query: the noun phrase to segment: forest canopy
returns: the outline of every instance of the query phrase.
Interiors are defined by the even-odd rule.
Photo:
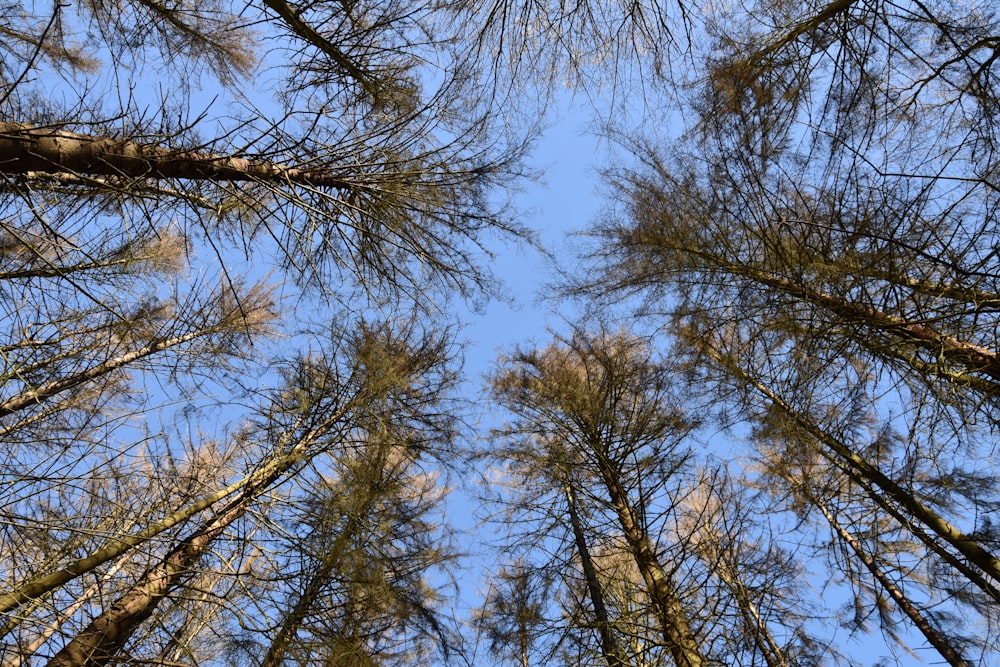
[[[997,438],[1000,395],[1000,160],[1000,18],[989,2],[911,2],[516,2],[86,0],[0,4],[0,664],[13,666],[550,664],[612,666],[1000,664],[1000,551]],[[546,221],[530,216],[522,198],[538,137],[571,95],[593,115],[595,134],[615,147],[598,167],[605,209],[554,250],[539,242]],[[509,341],[484,380],[463,369],[462,313],[511,296],[492,258],[516,248],[542,253],[553,265],[544,303],[566,324]],[[472,512],[484,522],[460,529],[457,514]]]

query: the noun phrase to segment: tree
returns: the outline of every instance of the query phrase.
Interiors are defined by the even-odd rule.
[[[692,36],[694,7],[683,1],[644,0],[623,2],[579,2],[569,5],[559,2],[520,3],[508,0],[492,0],[463,6],[457,15],[468,59],[482,64],[492,76],[485,84],[497,90],[495,101],[525,124],[537,123],[547,115],[557,91],[567,87],[583,92],[601,107],[607,104],[619,112],[630,114],[650,111],[643,103],[657,83],[677,76],[677,62],[685,58],[685,46]]]
[[[81,630],[53,658],[50,665],[106,664],[126,649],[136,630],[178,588],[201,572],[212,572],[205,560],[239,560],[239,554],[253,548],[254,541],[237,541],[209,552],[238,521],[251,519],[252,512],[266,509],[264,498],[290,479],[306,485],[309,469],[321,471],[323,456],[348,461],[372,454],[368,447],[405,447],[395,464],[405,466],[448,443],[450,417],[428,412],[453,380],[453,375],[441,365],[447,361],[440,337],[407,342],[391,329],[364,329],[329,359],[339,359],[340,368],[325,367],[319,359],[303,359],[289,368],[286,387],[265,406],[258,425],[237,437],[261,452],[250,478],[217,499],[215,511],[174,540],[166,541],[164,553],[154,544],[138,556],[153,562],[118,593],[116,601]],[[369,565],[394,563],[391,567],[407,577],[395,583],[417,605],[417,591],[403,586],[420,582],[425,571],[447,557],[440,544],[427,544],[432,533],[426,528],[408,528],[423,538],[406,553],[367,551],[362,561]],[[391,544],[406,537],[396,533],[428,509],[425,499],[399,517],[398,522],[385,523],[391,515],[368,503],[363,514],[352,514],[353,521],[371,522],[391,531],[381,538]],[[337,482],[347,488],[335,489],[351,498],[379,492],[344,472]],[[397,483],[394,492],[404,496],[396,500],[405,509],[405,496],[419,488],[428,500],[435,496],[432,479],[418,485]],[[199,584],[206,593],[228,584],[223,570]],[[28,602],[50,591],[27,590],[14,601]],[[366,604],[355,623],[369,622],[377,609]],[[355,540],[361,528],[348,526],[336,539]],[[132,650],[148,653],[156,644],[147,639]],[[322,549],[318,533],[299,538],[310,538],[311,548]],[[429,621],[435,617],[429,609],[418,605],[417,612]],[[311,607],[294,606],[289,620]],[[202,605],[217,605],[212,599],[197,601]],[[324,502],[342,502],[336,494]],[[397,622],[406,605],[395,610]],[[365,465],[377,465],[378,460],[366,460]],[[349,561],[342,549],[338,557]],[[372,438],[383,444],[368,444]]]
[[[429,660],[437,651],[447,658],[457,647],[440,606],[447,598],[432,588],[430,576],[447,577],[456,555],[449,547],[447,528],[434,522],[430,513],[440,511],[445,495],[436,475],[425,470],[432,458],[446,457],[455,434],[456,417],[436,408],[437,395],[457,379],[442,363],[448,359],[441,338],[427,337],[421,346],[405,349],[405,340],[370,340],[365,355],[369,367],[365,372],[396,388],[395,393],[367,402],[364,441],[333,454],[335,475],[327,472],[305,489],[306,499],[288,507],[288,517],[279,517],[287,537],[276,531],[274,543],[287,542],[287,552],[269,561],[267,577],[261,565],[256,576],[282,582],[262,598],[284,612],[277,620],[277,629],[258,623],[258,631],[267,648],[260,665],[311,664],[320,659],[330,664],[411,664]]]
[[[416,308],[429,331],[453,294],[476,299],[492,294],[493,280],[480,261],[485,234],[524,235],[489,194],[515,172],[521,146],[498,129],[454,55],[437,6],[375,3],[293,4],[272,0],[241,8],[217,3],[137,2],[54,4],[42,15],[10,4],[0,8],[4,37],[0,52],[0,291],[0,352],[2,356],[0,493],[5,550],[0,561],[3,661],[62,664],[217,659],[242,619],[228,600],[243,599],[247,580],[268,575],[276,590],[271,618],[291,638],[328,598],[295,597],[260,539],[284,540],[289,554],[318,548],[308,540],[339,539],[336,525],[295,539],[269,532],[295,509],[375,492],[347,465],[352,453],[383,437],[411,449],[390,472],[397,485],[358,510],[396,512],[394,520],[340,539],[362,541],[353,558],[399,558],[386,609],[347,600],[326,616],[346,618],[357,631],[379,627],[382,636],[424,647],[451,641],[428,589],[413,588],[451,555],[421,518],[440,496],[430,469],[447,455],[457,408],[447,400],[454,386],[447,335],[420,338],[401,314]],[[406,618],[408,631],[384,628]],[[330,318],[341,321],[329,344]],[[440,460],[420,448],[439,445]]]
[[[449,343],[452,298],[488,299],[497,285],[483,261],[495,235],[531,241],[504,204],[505,191],[561,80],[594,98],[611,90],[605,114],[636,160],[606,177],[618,207],[598,229],[591,270],[577,288],[597,309],[642,297],[641,313],[674,344],[669,365],[631,334],[578,333],[502,360],[492,397],[514,416],[491,461],[518,486],[501,497],[511,529],[500,571],[477,621],[500,657],[513,662],[815,665],[841,657],[826,624],[840,620],[854,632],[878,623],[890,643],[905,645],[907,626],[953,666],[992,656],[1000,590],[993,439],[998,423],[997,83],[999,21],[990,8],[950,3],[784,2],[698,7],[682,2],[535,3],[207,1],[0,5],[0,539],[0,660],[14,664],[405,663],[445,657],[459,644],[436,580],[453,561],[448,528],[434,523],[461,418]],[[848,595],[851,607],[831,621],[803,593],[812,566]],[[692,437],[709,414],[750,447],[699,457]],[[636,112],[656,119],[635,137],[625,125]],[[985,628],[980,646],[956,618]]]
[[[643,483],[618,469],[627,461],[642,458],[661,470],[677,464],[681,456],[667,456],[660,460],[637,449],[645,444],[656,450],[662,437],[673,440],[674,430],[687,431],[681,419],[658,402],[655,393],[665,389],[648,367],[646,375],[639,378],[628,339],[609,340],[606,346],[581,336],[572,341],[535,352],[518,352],[502,361],[501,370],[490,380],[496,397],[516,418],[509,428],[496,434],[510,444],[498,453],[501,461],[519,477],[516,487],[547,489],[561,497],[558,523],[571,526],[571,536],[565,542],[579,561],[605,664],[620,664],[624,660],[613,630],[620,634],[608,612],[589,540],[582,521],[585,506],[590,520],[600,522],[598,506],[614,515],[615,534],[596,537],[604,544],[620,536],[643,578],[665,645],[676,660],[702,662],[699,645],[677,594],[677,586],[652,545],[638,514],[647,512],[644,504],[636,508],[625,486],[641,491]],[[533,531],[533,543],[537,543],[537,531]]]
[[[657,628],[655,645],[673,665],[700,665],[741,655],[753,665],[763,653],[754,654],[753,641],[733,649],[720,638],[742,632],[761,647],[770,642],[763,664],[782,664],[785,649],[771,637],[770,623],[788,619],[762,589],[750,596],[746,595],[754,572],[772,572],[772,594],[781,590],[777,581],[794,575],[794,568],[777,567],[783,561],[770,554],[754,564],[747,558],[733,559],[746,569],[719,569],[719,549],[745,540],[743,550],[751,553],[749,534],[758,534],[743,514],[745,535],[719,533],[716,526],[703,523],[709,509],[695,510],[686,498],[699,490],[711,493],[712,484],[698,475],[692,451],[684,444],[696,425],[683,412],[680,399],[672,393],[673,374],[653,361],[643,341],[623,333],[577,334],[540,350],[520,351],[506,358],[490,381],[499,402],[509,410],[514,420],[496,435],[505,446],[494,452],[521,494],[507,500],[528,517],[551,504],[534,495],[536,489],[569,490],[558,510],[573,528],[573,540],[562,540],[560,550],[575,545],[598,630],[606,617],[618,637],[651,638],[648,624],[625,622],[643,618],[627,607],[644,599],[646,620]],[[602,635],[606,664],[617,664],[610,642]],[[537,549],[542,531],[532,522],[530,543]],[[587,508],[589,540],[580,527],[583,506]],[[761,609],[777,613],[778,621],[765,621]],[[625,591],[613,605],[609,590]],[[743,610],[736,618],[729,617],[730,608]],[[740,515],[731,502],[724,511]]]
[[[505,551],[519,555],[490,581],[490,591],[475,619],[476,626],[490,638],[490,649],[493,654],[525,667],[536,662],[550,663],[560,659],[568,663],[595,660],[599,654],[601,664],[611,667],[623,667],[632,663],[622,647],[617,619],[612,617],[606,598],[606,578],[600,575],[597,562],[572,480],[564,472],[559,475],[563,480],[564,517],[562,504],[549,511],[553,520],[545,535],[559,545],[549,557],[548,563],[538,563],[537,548],[511,534],[512,542],[503,544]],[[542,512],[541,502],[529,507],[525,499],[521,499],[508,515],[523,511],[530,515]],[[597,634],[599,649],[592,651],[590,632]],[[562,566],[560,573],[554,569],[553,555]],[[570,536],[562,535],[568,521]],[[579,648],[577,653],[563,645]],[[534,533],[536,546],[539,533]]]
[[[596,229],[599,278],[579,283],[578,291],[620,303],[626,293],[644,299],[640,311],[672,338],[696,388],[712,388],[714,401],[760,433],[782,433],[777,445],[767,437],[769,461],[783,460],[802,447],[819,461],[825,477],[843,476],[846,483],[802,496],[830,525],[843,551],[830,561],[852,582],[859,570],[875,580],[872,596],[900,612],[948,662],[973,659],[954,625],[947,634],[947,615],[995,624],[996,533],[988,517],[998,507],[989,439],[996,426],[996,188],[985,175],[995,168],[994,76],[996,16],[939,3],[896,6],[836,2],[806,9],[780,3],[728,17],[713,26],[713,51],[699,62],[706,75],[689,98],[695,119],[688,134],[664,147],[639,137],[629,141],[637,166],[609,173],[619,209]],[[795,472],[771,478],[768,492],[782,499]],[[900,638],[891,625],[884,625],[892,642]]]

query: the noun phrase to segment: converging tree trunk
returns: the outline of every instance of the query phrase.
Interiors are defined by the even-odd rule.
[[[537,351],[521,352],[508,359],[493,380],[494,394],[519,420],[503,435],[516,443],[523,436],[525,446],[542,446],[553,463],[537,463],[542,469],[534,474],[552,475],[551,483],[562,487],[570,503],[569,517],[576,543],[580,545],[578,493],[571,485],[585,485],[591,511],[606,512],[645,586],[645,592],[660,632],[659,642],[678,667],[699,667],[706,664],[701,641],[690,621],[690,601],[684,599],[638,515],[648,509],[636,506],[650,496],[631,497],[625,485],[659,495],[660,502],[668,502],[673,473],[682,470],[685,457],[677,446],[691,427],[667,400],[667,384],[664,374],[647,359],[641,342],[624,334],[581,335]],[[602,624],[603,599],[589,550],[579,549],[587,585],[598,613],[597,622]],[[613,660],[611,636],[600,635],[605,659]],[[573,480],[560,479],[557,473],[543,471],[554,466]],[[631,627],[622,629],[624,633],[643,632]],[[536,445],[532,434],[545,434]],[[648,461],[649,470],[636,461]],[[522,456],[520,449],[507,455]]]
[[[831,511],[822,501],[806,490],[807,497],[812,504],[817,507],[837,536],[848,546],[858,559],[927,640],[952,667],[970,667],[971,663],[966,660],[952,642],[935,628],[930,618],[909,599],[900,588],[879,566],[872,554],[867,553],[860,543],[837,519]]]
[[[162,598],[171,592],[185,576],[189,576],[193,568],[212,543],[227,527],[247,510],[255,498],[255,494],[243,497],[230,504],[214,519],[173,548],[160,563],[144,573],[129,592],[91,622],[82,632],[78,634],[46,664],[50,667],[96,667],[116,661],[122,648],[131,637],[137,627],[152,615]]]
[[[576,550],[580,560],[589,597],[594,609],[595,622],[601,641],[601,650],[608,667],[625,667],[629,664],[624,658],[614,633],[614,627],[604,600],[604,594],[590,550],[577,505],[576,495],[571,482],[565,482],[564,487],[570,523],[573,533]]]
[[[620,527],[629,546],[629,550],[644,581],[667,647],[677,667],[700,667],[706,663],[701,653],[699,641],[693,630],[676,585],[661,562],[646,532],[640,525],[633,509],[613,470],[608,465],[601,465],[601,473],[610,503],[617,515]],[[604,445],[599,445],[598,460],[605,460],[608,455]]]

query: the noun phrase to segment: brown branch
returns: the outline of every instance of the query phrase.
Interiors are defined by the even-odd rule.
[[[108,374],[115,370],[125,367],[136,361],[215,332],[216,328],[212,327],[171,338],[156,340],[136,349],[88,368],[78,373],[54,380],[34,388],[30,388],[0,403],[0,418],[34,405],[40,404],[62,392]]]
[[[350,77],[359,83],[364,90],[376,100],[379,98],[379,84],[376,78],[356,64],[339,49],[328,39],[324,38],[312,25],[302,19],[300,10],[293,8],[283,0],[263,0],[264,4],[278,15],[293,33],[318,49],[326,55]]]
[[[800,21],[792,26],[783,34],[772,42],[755,51],[746,61],[759,67],[764,64],[772,57],[785,47],[799,39],[803,35],[815,31],[828,21],[841,14],[845,13],[855,4],[856,0],[833,0],[814,15]]]
[[[805,286],[773,273],[745,264],[728,261],[715,254],[695,248],[680,246],[678,250],[707,260],[722,269],[775,289],[796,299],[818,306],[851,323],[886,333],[898,342],[909,342],[922,349],[962,367],[964,371],[982,373],[995,382],[1000,382],[1000,355],[993,350],[939,331],[927,324],[907,320],[871,306],[855,303],[839,296]],[[941,373],[943,377],[952,379],[952,375]]]

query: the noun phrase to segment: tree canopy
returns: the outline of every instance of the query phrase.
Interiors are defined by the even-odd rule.
[[[989,4],[970,2],[689,3],[685,1],[515,2],[88,0],[0,4],[0,659],[4,665],[399,665],[465,663],[644,665],[814,665],[931,662],[992,665],[1000,659],[1000,534],[996,531],[1000,300],[998,141],[1000,18]],[[608,208],[555,253],[547,304],[575,315],[543,342],[509,341],[481,391],[463,368],[458,307],[476,309],[505,290],[490,260],[510,244],[535,246],[538,236],[518,196],[537,134],[557,117],[562,86],[584,99],[612,153],[600,176]],[[487,522],[460,534],[452,516],[476,497]]]

